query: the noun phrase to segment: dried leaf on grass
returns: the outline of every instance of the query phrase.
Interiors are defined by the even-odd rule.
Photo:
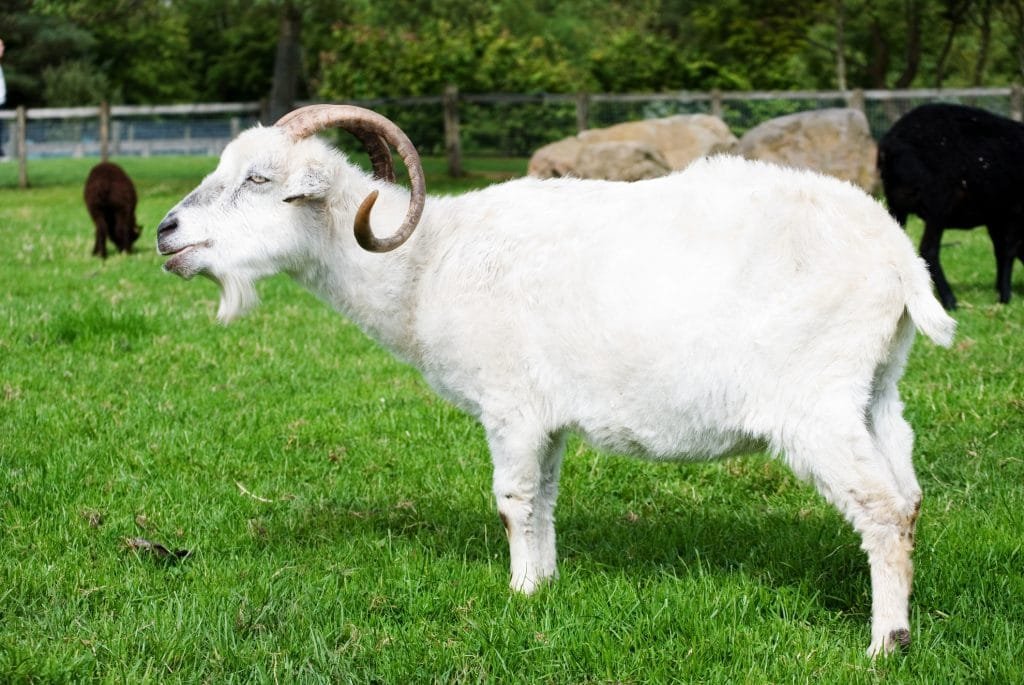
[[[127,538],[125,542],[128,549],[138,552],[152,555],[155,558],[161,560],[178,560],[186,558],[192,554],[191,550],[183,549],[179,549],[172,551],[160,543],[151,541],[140,537]]]
[[[273,503],[274,500],[266,498],[256,495],[251,492],[240,482],[236,481],[236,485],[242,494],[250,497],[260,502],[267,503]]]
[[[90,527],[97,528],[103,524],[104,520],[103,514],[99,512],[90,510],[81,511],[81,516],[87,521]]]

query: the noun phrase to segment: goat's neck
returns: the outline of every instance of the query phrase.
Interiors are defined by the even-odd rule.
[[[310,268],[296,275],[300,282],[354,322],[370,336],[405,360],[415,362],[416,350],[412,327],[417,273],[415,252],[426,222],[426,216],[407,243],[394,251],[380,254],[366,252],[355,243],[352,226],[352,211],[335,211],[332,229],[323,233],[321,245],[311,257]],[[408,206],[408,193],[394,186],[375,186],[381,192],[372,213],[374,230],[379,235],[385,235],[401,224]]]

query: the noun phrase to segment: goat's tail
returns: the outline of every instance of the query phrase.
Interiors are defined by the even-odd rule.
[[[946,347],[951,345],[956,327],[956,321],[950,317],[932,292],[932,283],[924,259],[914,256],[912,265],[903,272],[903,278],[906,308],[916,328],[936,344]]]

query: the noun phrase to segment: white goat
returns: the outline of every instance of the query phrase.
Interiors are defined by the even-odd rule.
[[[774,452],[840,510],[860,534],[870,563],[873,598],[871,656],[909,643],[908,601],[912,576],[911,551],[921,495],[911,461],[913,432],[903,418],[897,385],[917,328],[938,344],[949,345],[955,325],[932,295],[928,273],[902,230],[879,204],[853,186],[815,174],[727,157],[707,159],[671,176],[637,183],[519,179],[456,197],[426,198],[416,150],[393,122],[355,107],[318,106],[293,112],[273,127],[250,129],[227,147],[216,170],[170,212],[159,227],[158,247],[169,270],[185,277],[206,274],[223,288],[218,318],[228,322],[256,303],[255,280],[284,270],[421,371],[436,390],[481,421],[492,453],[497,508],[509,536],[512,588],[527,593],[556,575],[554,509],[566,433],[577,432],[602,449],[656,459],[704,459],[762,449]],[[377,176],[364,173],[312,135],[330,125],[354,131],[370,150]],[[412,193],[393,183],[389,142],[399,151],[412,178]],[[376,220],[403,227],[390,239],[374,239],[367,217],[376,199]]]

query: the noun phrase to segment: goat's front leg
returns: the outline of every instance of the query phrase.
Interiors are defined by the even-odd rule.
[[[527,594],[532,593],[540,583],[557,575],[554,509],[557,497],[560,468],[565,443],[564,435],[504,427],[488,431],[488,440],[494,466],[493,486],[499,515],[505,527],[509,541],[511,572],[510,588]]]
[[[90,214],[95,226],[95,236],[94,247],[92,253],[93,256],[98,256],[104,259],[108,258],[106,244],[108,229],[105,217],[101,211],[90,209]]]

